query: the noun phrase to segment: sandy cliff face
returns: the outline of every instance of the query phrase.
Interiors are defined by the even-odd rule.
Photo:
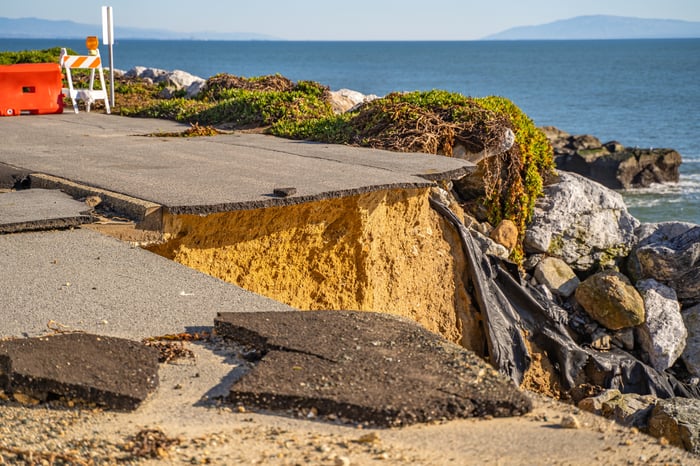
[[[465,258],[457,236],[429,206],[429,189],[387,190],[290,206],[214,214],[203,217],[191,215],[167,216],[164,231],[173,239],[149,249],[175,261],[249,290],[305,310],[359,310],[385,312],[411,318],[427,328],[480,353],[483,340],[478,323],[478,314],[473,308],[464,287]]]

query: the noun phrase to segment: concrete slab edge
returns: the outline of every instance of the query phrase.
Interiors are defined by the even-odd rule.
[[[92,196],[98,196],[102,199],[102,203],[117,213],[137,222],[139,229],[160,231],[162,227],[162,221],[163,207],[158,204],[148,201],[94,187],[81,184],[65,179],[41,173],[33,173],[29,175],[31,188],[59,189],[77,199]]]
[[[434,182],[446,180],[456,180],[470,174],[476,170],[476,165],[472,165],[470,166],[464,166],[453,170],[437,172],[433,173],[423,173],[415,174],[414,176],[420,177]]]
[[[23,233],[23,232],[51,230],[66,229],[80,226],[84,224],[93,222],[94,218],[89,215],[74,216],[76,217],[65,218],[45,219],[33,221],[20,222],[16,223],[0,225],[0,234]]]
[[[312,195],[285,197],[277,197],[270,193],[266,195],[270,199],[251,201],[214,204],[210,205],[192,205],[170,206],[165,207],[170,214],[179,215],[185,214],[194,215],[205,215],[230,211],[253,210],[272,207],[281,207],[331,199],[340,198],[384,190],[405,189],[414,189],[429,188],[436,185],[432,182],[417,182],[415,183],[396,183],[370,186],[344,190],[330,191]]]

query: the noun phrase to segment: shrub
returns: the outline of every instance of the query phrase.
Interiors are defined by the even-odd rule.
[[[61,47],[54,47],[49,49],[39,50],[10,51],[0,52],[0,64],[4,65],[26,63],[58,63],[61,49]],[[67,53],[73,55],[78,55],[73,49],[67,49]]]

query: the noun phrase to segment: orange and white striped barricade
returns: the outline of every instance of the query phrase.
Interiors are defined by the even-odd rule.
[[[110,114],[110,109],[99,50],[95,50],[95,55],[68,55],[65,49],[62,49],[59,60],[61,65],[66,70],[66,77],[69,88],[63,90],[65,94],[69,95],[72,101],[74,112],[78,113],[77,99],[82,100],[86,102],[86,109],[89,113],[91,104],[98,100],[104,100],[106,113]],[[90,69],[89,89],[76,89],[74,86],[71,71],[73,69]],[[101,86],[99,90],[94,89],[94,80],[96,71],[99,71],[99,78]]]

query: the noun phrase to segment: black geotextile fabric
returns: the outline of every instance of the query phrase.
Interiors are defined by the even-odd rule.
[[[509,271],[508,264],[497,258],[484,254],[476,245],[469,231],[450,209],[438,201],[431,199],[431,206],[452,224],[459,234],[468,262],[471,290],[484,320],[491,364],[520,384],[532,360],[524,340],[524,334],[541,349],[547,352],[552,363],[559,372],[561,382],[565,390],[573,389],[577,380],[584,371],[587,381],[593,373],[597,384],[609,389],[617,389],[624,393],[650,394],[660,398],[678,397],[700,398],[699,386],[685,384],[669,373],[658,371],[627,352],[617,348],[607,351],[599,351],[589,347],[580,346],[572,337],[567,324],[569,316],[564,309],[543,297],[541,293],[529,284],[521,282],[517,270]]]

